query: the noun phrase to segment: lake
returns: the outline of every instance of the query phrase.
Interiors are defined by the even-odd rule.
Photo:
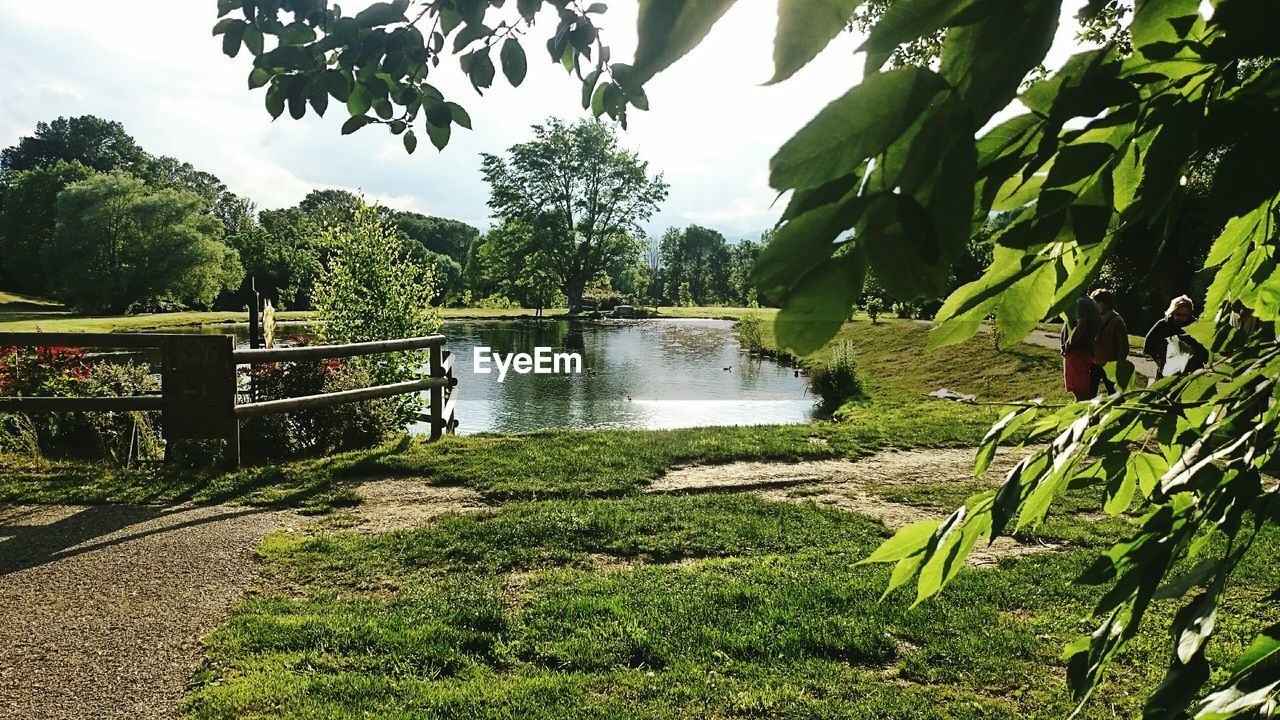
[[[814,399],[808,391],[806,379],[791,368],[742,352],[728,320],[663,320],[583,322],[562,320],[446,321],[442,331],[449,339],[446,349],[455,355],[455,375],[458,379],[458,434],[523,432],[544,429],[587,429],[610,428],[661,429],[706,426],[805,423],[814,417]],[[536,347],[550,347],[556,352],[576,352],[583,357],[584,373],[567,375],[508,373],[500,384],[497,373],[473,373],[474,348],[487,347],[498,353],[533,353]],[[206,326],[201,332],[235,332],[241,344],[247,341],[246,326]],[[281,326],[281,334],[307,334],[307,326]],[[414,433],[426,433],[426,424],[411,427]]]

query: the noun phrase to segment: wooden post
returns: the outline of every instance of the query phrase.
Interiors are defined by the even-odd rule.
[[[430,388],[430,415],[431,421],[430,440],[435,441],[440,439],[444,431],[445,418],[443,413],[444,407],[444,386]],[[429,353],[430,361],[430,377],[435,378],[444,377],[443,357],[443,351],[440,345],[431,346]]]

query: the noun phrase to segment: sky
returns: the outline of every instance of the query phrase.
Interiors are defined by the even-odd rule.
[[[0,147],[32,133],[37,122],[87,113],[121,122],[149,153],[175,156],[217,176],[235,193],[252,198],[262,209],[293,206],[313,188],[344,188],[394,208],[458,219],[485,229],[491,224],[487,188],[480,174],[480,153],[497,153],[530,137],[530,126],[553,116],[571,119],[587,115],[580,107],[580,83],[547,57],[542,45],[555,20],[545,13],[525,43],[530,59],[529,76],[519,88],[511,88],[499,73],[494,88],[479,98],[453,63],[443,62],[431,82],[470,111],[474,130],[458,130],[443,153],[423,141],[415,155],[406,155],[400,139],[374,125],[348,137],[338,132],[347,112],[335,104],[323,120],[310,113],[300,122],[285,115],[273,122],[263,107],[263,90],[247,90],[248,54],[228,59],[210,30],[216,21],[216,0],[133,0],[128,2],[0,0]],[[768,87],[777,4],[771,0],[741,0],[726,15],[697,49],[649,83],[650,112],[633,111],[621,140],[664,175],[671,195],[645,228],[654,238],[670,227],[695,223],[719,230],[730,238],[755,237],[776,222],[783,206],[767,183],[769,157],[810,118],[861,78],[862,56],[854,54],[861,37],[844,32],[813,62],[788,81]],[[634,54],[636,0],[614,0],[600,25],[616,61]],[[1050,63],[1067,56],[1074,24],[1067,21],[1060,31]],[[348,14],[367,2],[343,3]]]

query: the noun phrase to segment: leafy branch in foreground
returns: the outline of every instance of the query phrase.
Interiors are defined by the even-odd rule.
[[[641,43],[635,65],[611,62],[610,52],[593,20],[608,9],[604,3],[581,4],[578,0],[405,0],[374,3],[351,16],[338,6],[317,0],[218,0],[219,20],[212,32],[223,39],[223,52],[233,58],[246,48],[254,59],[248,82],[250,90],[266,86],[265,105],[274,120],[287,110],[293,119],[302,119],[309,110],[323,117],[332,101],[344,104],[350,116],[341,132],[348,135],[368,125],[381,124],[404,139],[405,149],[412,154],[419,142],[415,127],[420,124],[438,150],[448,145],[454,125],[471,129],[471,118],[462,105],[447,98],[427,80],[442,59],[454,54],[478,94],[492,87],[498,66],[511,86],[520,86],[528,73],[528,56],[523,44],[544,7],[554,10],[558,21],[545,45],[549,58],[582,81],[582,105],[598,116],[606,113],[626,127],[627,106],[648,109],[642,85],[658,69],[649,58],[681,40],[678,33],[663,31],[655,42]]]

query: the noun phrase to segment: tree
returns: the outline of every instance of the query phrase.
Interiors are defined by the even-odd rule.
[[[323,322],[320,327],[321,338],[327,342],[344,343],[414,337],[431,334],[439,328],[439,314],[431,305],[431,298],[436,292],[430,270],[410,261],[406,241],[385,218],[380,209],[360,202],[349,223],[329,227],[324,244],[334,249],[327,270],[316,282],[315,305]],[[376,383],[385,384],[414,379],[425,358],[422,350],[380,355],[362,359],[354,364],[367,369]],[[400,396],[405,400],[397,405],[403,420],[407,420],[418,402],[412,396]]]
[[[357,211],[366,205],[361,197],[348,191],[335,189],[312,190],[299,204],[298,208],[309,215],[324,228],[336,223],[346,223],[353,219]],[[377,211],[385,215],[390,213],[386,208],[378,208]]]
[[[131,136],[127,134],[121,124],[88,115],[69,118],[60,117],[49,123],[39,122],[33,136],[22,137],[16,145],[0,151],[0,170],[19,171],[50,167],[61,161],[76,161],[98,172],[109,172],[120,170],[137,173],[149,158]]]
[[[93,175],[94,171],[76,160],[68,161],[59,160],[51,166],[0,174],[0,286],[36,295],[47,293],[46,279],[41,257],[53,240],[55,225],[55,205],[59,194],[69,186]]]
[[[671,302],[676,302],[681,286],[687,286],[687,292],[696,305],[714,305],[727,301],[732,293],[730,285],[730,265],[731,253],[726,239],[719,232],[695,225],[691,225],[683,230],[671,228],[662,237],[660,247],[662,265],[665,269],[664,288],[666,299]]]
[[[394,215],[397,228],[409,238],[429,251],[447,256],[460,264],[465,263],[470,246],[479,235],[479,231],[470,225],[450,219],[428,216],[412,212],[399,212]]]
[[[150,307],[170,302],[207,308],[224,288],[238,285],[242,272],[236,253],[221,242],[222,227],[216,219],[204,213],[201,199],[193,194],[176,190],[149,191],[141,181],[123,173],[100,174],[70,186],[58,196],[55,241],[45,249],[44,262],[55,297],[81,310],[116,314],[140,307]]]
[[[519,303],[525,307],[537,308],[552,307],[559,293],[556,277],[549,251],[537,243],[532,229],[518,222],[507,222],[493,229],[472,245],[465,274],[469,288],[481,298],[496,295]]]
[[[571,125],[555,118],[533,128],[535,140],[510,147],[507,158],[483,154],[482,171],[491,188],[490,206],[499,219],[528,227],[535,248],[546,255],[558,288],[567,297],[571,312],[580,309],[587,283],[619,257],[638,254],[639,224],[651,216],[668,192],[660,173],[650,178],[647,165],[636,154],[620,147],[614,132],[602,123],[584,120]]]
[[[198,170],[189,163],[167,156],[152,157],[148,155],[135,174],[149,186],[156,189],[169,188],[186,191],[198,196],[210,213],[220,203],[227,189],[220,179],[210,173]]]
[[[297,308],[310,308],[315,281],[322,273],[328,255],[323,228],[315,218],[297,208],[260,212],[258,220],[227,236],[228,243],[239,251],[246,273],[256,279],[258,288],[281,304]]]

